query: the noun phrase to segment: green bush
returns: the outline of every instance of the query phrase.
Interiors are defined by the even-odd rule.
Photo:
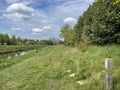
[[[75,43],[75,47],[82,51],[82,52],[86,52],[88,48],[88,43],[84,42],[77,42],[79,43]]]

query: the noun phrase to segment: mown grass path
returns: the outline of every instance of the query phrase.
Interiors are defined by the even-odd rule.
[[[119,61],[120,57],[120,47],[119,45],[105,46],[90,46],[88,50],[87,51],[83,53],[79,50],[75,48],[70,47],[66,47],[62,45],[58,45],[60,46],[55,46],[42,48],[42,49],[37,52],[32,51],[25,55],[26,56],[21,56],[5,60],[0,62],[0,90],[105,90],[105,71],[104,60],[112,51],[112,57],[114,66],[113,69],[114,89],[115,90],[119,90],[120,86],[120,80],[119,82],[120,76],[119,77],[120,71],[119,67],[120,63]],[[76,81],[84,81],[86,82],[82,85],[81,85]],[[71,77],[68,75],[73,74],[74,72],[75,76]],[[67,70],[71,70],[71,72],[66,72]],[[110,49],[109,51],[107,50]]]

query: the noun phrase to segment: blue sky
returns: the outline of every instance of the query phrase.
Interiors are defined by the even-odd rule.
[[[64,25],[66,23],[71,24],[69,25],[74,26],[78,19],[80,15],[82,15],[84,11],[88,8],[91,3],[92,5],[93,0],[0,0],[0,33],[6,33],[11,36],[13,34],[17,36],[17,37],[19,36],[22,38],[41,39],[47,39],[57,37],[59,37],[60,29],[60,27]]]

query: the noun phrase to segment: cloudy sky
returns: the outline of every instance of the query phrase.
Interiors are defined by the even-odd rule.
[[[18,37],[19,36],[23,38],[40,39],[47,39],[55,37],[59,37],[60,27],[66,23],[70,24],[72,26],[75,24],[79,16],[83,14],[84,11],[88,8],[91,3],[92,5],[93,0],[0,0],[0,33],[6,33],[10,35],[14,34]]]

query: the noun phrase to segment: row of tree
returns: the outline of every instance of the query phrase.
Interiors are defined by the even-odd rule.
[[[19,37],[14,36],[16,35],[12,35],[11,39],[8,35],[9,34],[4,34],[0,33],[0,45],[52,45],[59,44],[61,41],[57,38],[52,38],[48,40],[40,40],[26,39],[22,39]]]
[[[65,24],[61,29],[61,34],[60,34],[64,39],[65,44],[68,45],[74,45],[76,43],[84,41],[86,38],[88,41],[88,42],[96,44],[101,44],[118,43],[119,45],[120,41],[120,0],[97,0],[87,9],[88,10],[84,12],[82,16],[80,16],[78,20],[76,25],[73,28],[69,26],[71,25]]]

